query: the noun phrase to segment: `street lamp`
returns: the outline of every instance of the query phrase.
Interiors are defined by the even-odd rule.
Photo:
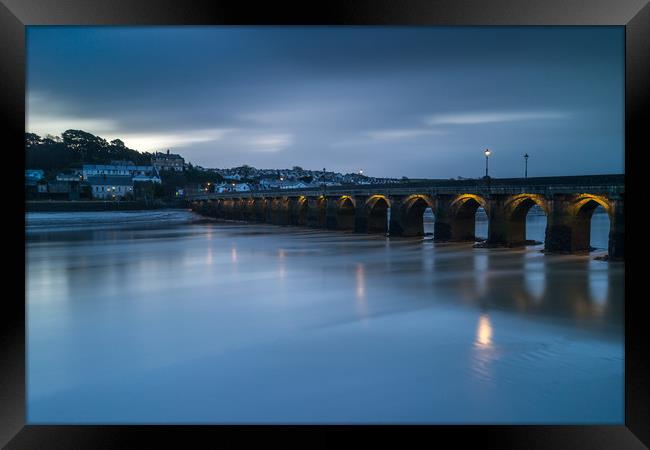
[[[489,178],[488,171],[488,159],[491,153],[492,152],[488,149],[487,148],[484,152],[486,160],[486,165],[485,178]]]
[[[525,179],[527,179],[527,164],[529,156],[527,153],[523,156],[525,160]]]

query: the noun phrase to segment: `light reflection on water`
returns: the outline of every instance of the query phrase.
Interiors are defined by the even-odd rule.
[[[185,211],[121,213],[118,221],[104,212],[28,217],[27,243],[28,373],[28,416],[31,423],[266,422],[548,423],[623,423],[623,264],[594,261],[592,256],[542,255],[540,245],[519,249],[475,249],[469,244],[433,244],[429,239],[399,239],[310,229],[204,221]],[[592,242],[607,241],[603,220],[592,225]],[[529,216],[528,239],[539,229]]]

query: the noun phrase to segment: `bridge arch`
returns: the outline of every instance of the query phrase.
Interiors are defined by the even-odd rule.
[[[514,195],[507,199],[504,205],[505,225],[507,233],[507,240],[510,245],[523,245],[528,241],[527,230],[527,221],[529,218],[529,213],[533,207],[537,206],[542,210],[546,218],[545,228],[547,224],[551,206],[545,196],[538,194],[525,194]],[[540,237],[544,241],[546,230]]]
[[[309,209],[308,200],[305,196],[301,196],[297,198],[296,207],[296,224],[300,226],[306,226],[308,223]]]
[[[254,204],[253,208],[254,212],[254,217],[257,222],[266,222],[268,219],[268,200],[264,197],[260,198],[254,198]]]
[[[476,214],[478,209],[482,208],[488,217],[490,216],[490,210],[488,201],[482,196],[475,194],[460,194],[453,199],[450,205],[451,240],[458,241],[472,241],[476,239]]]
[[[373,195],[367,199],[364,207],[367,213],[367,231],[370,233],[380,233],[384,234],[388,232],[388,224],[389,218],[388,214],[391,207],[391,203],[387,196],[381,195]]]
[[[343,230],[354,230],[356,206],[354,199],[349,196],[345,195],[340,197],[337,201],[337,228]]]
[[[250,221],[254,219],[254,199],[250,198],[246,199],[243,199],[243,209],[242,207],[243,216],[246,221]]]
[[[407,197],[403,200],[402,215],[402,221],[403,235],[408,236],[424,236],[424,213],[426,209],[430,208],[432,212],[435,211],[436,202],[431,196],[422,194],[415,194]]]
[[[609,199],[605,196],[589,194],[582,194],[577,196],[572,206],[573,219],[572,246],[577,252],[588,251],[592,248],[591,243],[592,219],[594,214],[600,205],[607,214],[609,221],[609,230],[611,233],[611,226],[613,215],[613,206]]]

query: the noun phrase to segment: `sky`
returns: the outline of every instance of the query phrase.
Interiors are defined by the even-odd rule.
[[[27,26],[27,93],[26,131],[57,136],[67,129],[80,129],[110,140],[120,138],[131,148],[142,151],[173,151],[198,166],[224,168],[246,164],[259,168],[302,168],[347,173],[363,170],[366,175],[384,177],[435,178],[478,177],[485,175],[485,148],[491,149],[489,168],[491,177],[523,177],[525,152],[529,154],[528,176],[540,176],[624,173],[624,27],[264,27],[186,26],[145,27]]]

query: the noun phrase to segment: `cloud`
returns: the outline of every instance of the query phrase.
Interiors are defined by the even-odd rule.
[[[113,135],[105,136],[108,139],[118,138],[124,141],[127,146],[142,151],[150,151],[159,150],[165,148],[171,148],[182,147],[197,143],[223,140],[226,135],[237,130],[225,128],[213,128],[211,129],[185,130],[166,133],[117,133]]]
[[[536,120],[559,119],[568,117],[567,113],[551,111],[534,111],[530,112],[520,111],[518,112],[475,112],[433,115],[425,118],[425,123],[429,125],[468,125],[490,123],[511,122],[515,121]]]
[[[55,135],[59,135],[64,131],[70,129],[91,130],[96,134],[109,133],[117,129],[117,125],[116,121],[108,119],[92,118],[84,118],[60,116],[36,115],[28,115],[26,118],[26,131],[32,132],[44,136],[48,134]]]
[[[293,135],[289,133],[262,133],[241,139],[241,144],[246,148],[252,151],[263,152],[275,152],[280,151],[290,146],[294,140]]]
[[[442,134],[446,132],[442,130],[422,129],[386,129],[382,130],[375,130],[364,133],[373,140],[382,141],[392,140],[407,139],[425,135]]]

